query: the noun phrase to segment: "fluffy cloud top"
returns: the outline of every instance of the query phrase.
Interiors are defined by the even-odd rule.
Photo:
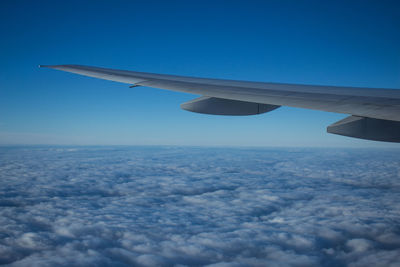
[[[63,148],[59,147],[13,148],[2,147],[0,151],[0,263],[15,266],[80,266],[84,265],[143,266],[180,266],[184,265],[235,266],[334,266],[338,265],[361,266],[400,266],[400,152],[393,150],[273,149],[219,149],[167,147],[135,147]]]

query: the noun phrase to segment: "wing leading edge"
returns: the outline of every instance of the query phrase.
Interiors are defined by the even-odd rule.
[[[40,66],[107,80],[130,84],[134,86],[143,86],[201,95],[209,98],[209,100],[195,103],[198,110],[201,102],[201,112],[194,110],[194,103],[191,104],[191,111],[210,114],[235,115],[244,115],[257,114],[269,111],[281,106],[286,106],[311,109],[352,115],[358,118],[371,118],[385,121],[382,131],[391,131],[391,137],[383,141],[400,142],[400,127],[398,127],[400,119],[400,90],[392,89],[364,88],[327,86],[306,85],[271,83],[199,78],[180,76],[129,71],[77,65],[53,65],[49,66]],[[364,134],[361,126],[359,132],[352,130],[348,136],[372,140],[378,139],[370,138],[371,134]],[[262,112],[254,112],[246,111],[247,107],[252,107],[251,102],[266,109]],[[346,135],[346,131],[342,130],[337,134]],[[380,136],[386,136],[385,134],[376,133]],[[332,126],[329,132],[334,133]],[[238,111],[234,111],[236,103]],[[182,107],[189,107],[184,103]],[[375,123],[376,127],[382,124]],[[374,138],[377,129],[372,135]],[[341,125],[341,129],[346,126]],[[215,114],[213,110],[217,110]]]

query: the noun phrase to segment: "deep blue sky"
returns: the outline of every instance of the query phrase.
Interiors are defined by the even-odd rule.
[[[246,117],[225,117],[196,114],[180,110],[179,104],[196,96],[143,87],[132,89],[123,84],[83,77],[57,71],[37,68],[37,64],[79,64],[171,74],[259,81],[390,88],[400,88],[400,1],[153,1],[0,1],[0,56],[0,144],[152,144],[269,146],[394,146],[398,145],[359,140],[327,134],[325,127],[346,115],[283,107],[265,115]]]

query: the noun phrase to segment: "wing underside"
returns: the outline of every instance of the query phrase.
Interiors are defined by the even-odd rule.
[[[394,122],[400,122],[400,90],[392,89],[362,88],[288,84],[253,82],[199,78],[118,70],[77,65],[54,65],[52,66],[41,66],[97,78],[130,84],[134,86],[143,86],[163,89],[200,95],[202,98],[182,104],[183,109],[201,113],[224,115],[247,115],[258,114],[270,111],[280,106],[286,106],[311,109],[352,115],[358,118],[370,118],[386,121],[385,131],[392,131],[395,137],[390,140],[380,140],[397,142],[396,135],[400,140],[400,131]],[[353,130],[350,136],[367,139],[376,140]],[[372,128],[379,127],[380,123],[376,124]],[[347,135],[345,131],[338,134]]]

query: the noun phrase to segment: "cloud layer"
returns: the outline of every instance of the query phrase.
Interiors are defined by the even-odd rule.
[[[65,147],[4,148],[0,149],[0,264],[10,264],[14,266],[75,266],[89,265],[138,266],[162,266],[195,265],[224,266],[333,266],[339,265],[360,266],[400,266],[400,152],[391,150],[275,149],[235,149],[160,147]]]

